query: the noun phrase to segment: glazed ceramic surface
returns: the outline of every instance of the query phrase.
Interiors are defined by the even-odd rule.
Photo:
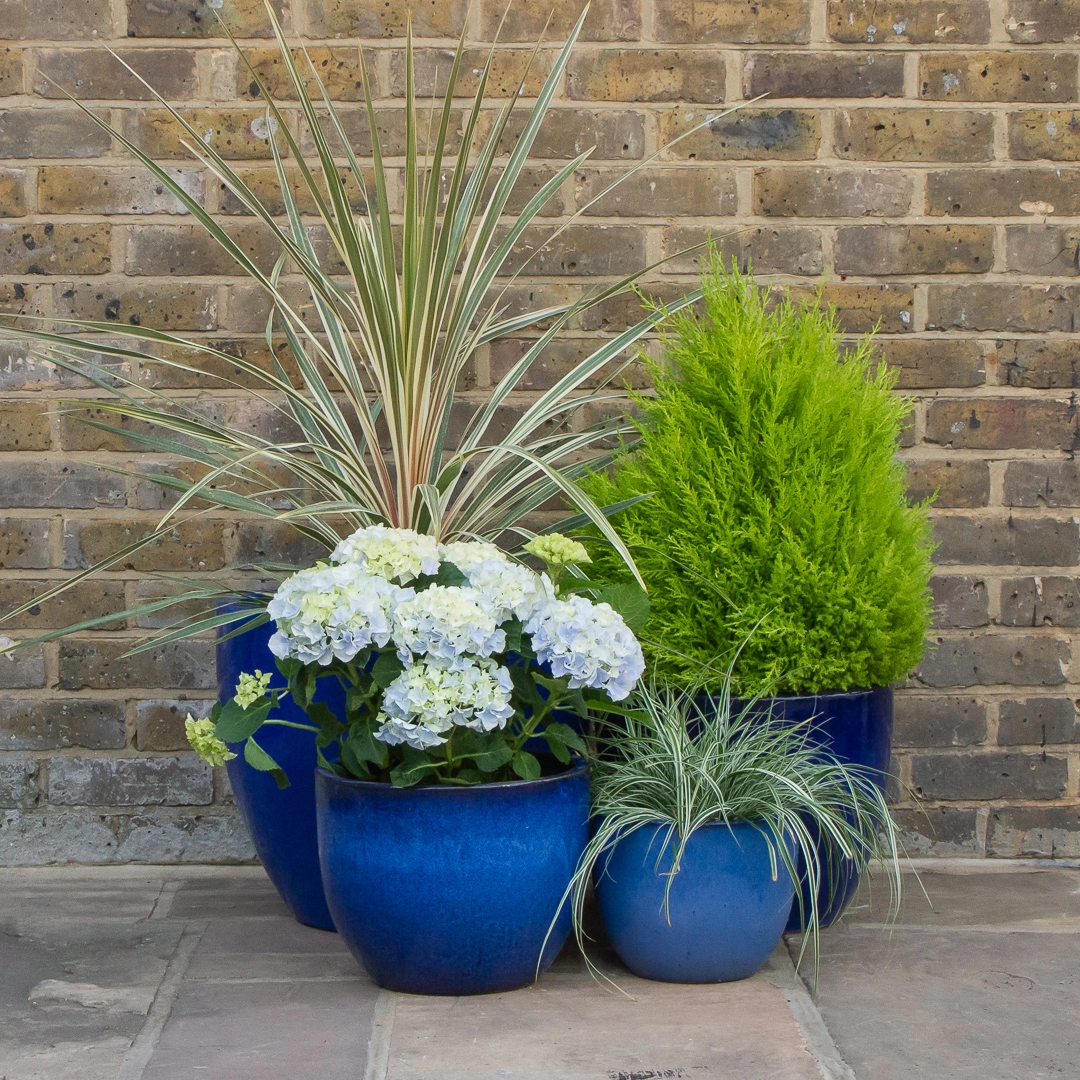
[[[672,848],[663,849],[667,826],[642,827],[619,841],[608,859],[602,858],[596,870],[596,898],[613,947],[634,974],[653,980],[693,983],[730,981],[751,976],[765,963],[783,934],[794,896],[794,884],[777,853],[777,879],[773,881],[767,840],[761,832],[747,823],[711,823],[695,831],[688,841],[677,873],[672,880],[668,906],[670,924],[663,911],[666,876],[672,865]]]
[[[324,894],[318,856],[314,774],[316,766],[314,735],[308,732],[266,724],[258,733],[257,742],[284,768],[291,786],[279,790],[272,775],[252,769],[244,760],[242,743],[231,747],[238,756],[227,763],[229,779],[259,858],[276,888],[299,922],[322,929],[335,930]],[[217,644],[217,667],[220,697],[223,702],[233,695],[240,672],[274,672],[273,686],[284,686],[267,643],[275,627],[272,622]],[[320,680],[318,697],[341,715],[344,711],[344,691],[331,679]],[[304,712],[286,699],[274,717],[302,723],[308,722]]]
[[[316,774],[320,855],[327,900],[334,923],[354,955],[380,986],[397,991],[426,994],[459,995],[504,991],[527,985],[553,961],[571,929],[568,904],[544,948],[544,941],[587,839],[589,804],[587,765],[581,761],[567,771],[535,780],[464,787],[438,786],[405,788],[338,777],[320,769]]]

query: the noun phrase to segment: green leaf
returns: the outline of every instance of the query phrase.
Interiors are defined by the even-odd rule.
[[[506,638],[506,644],[505,651],[520,654],[522,649],[522,637],[524,624],[518,618],[514,617],[508,622],[503,625]]]
[[[504,745],[479,754],[472,755],[471,759],[482,772],[493,773],[514,758],[514,752],[504,744]]]
[[[336,728],[339,729],[343,726],[329,706],[322,702],[311,702],[305,711],[309,719],[323,729],[328,729],[332,731]]]
[[[370,771],[365,761],[356,754],[355,747],[349,740],[343,740],[340,745],[339,752],[340,763],[352,776],[362,779],[368,779]]]
[[[272,773],[279,789],[283,789],[289,786],[289,782],[284,772],[274,759],[253,740],[250,736],[245,743],[244,756],[246,762],[253,768],[259,771]]]
[[[583,755],[587,755],[587,748],[581,736],[569,725],[559,722],[554,722],[546,724],[541,734],[548,739],[553,736],[562,743]]]
[[[408,787],[415,786],[423,777],[425,770],[424,765],[415,765],[408,762],[402,762],[390,772],[391,783],[397,787]]]
[[[351,728],[347,738],[342,741],[342,748],[348,747],[350,755],[355,756],[356,760],[371,762],[381,769],[385,768],[389,762],[389,747],[381,741],[374,738],[373,733],[367,725],[357,725]]]
[[[545,729],[543,731],[536,733],[536,736],[545,740],[551,753],[563,764],[569,764],[571,757],[568,749],[563,741],[555,734]]]
[[[384,690],[389,687],[403,670],[404,666],[393,651],[386,651],[381,653],[372,668],[371,674],[376,684]]]
[[[633,633],[638,634],[643,632],[650,613],[650,605],[648,594],[634,583],[627,582],[605,586],[598,590],[597,601],[608,603],[623,619]]]
[[[270,700],[246,710],[233,699],[229,699],[221,709],[216,725],[216,735],[227,743],[235,743],[243,741],[256,732],[266,720],[272,705]]]
[[[468,579],[464,573],[455,565],[449,562],[443,562],[440,567],[438,573],[435,578],[435,583],[441,586],[452,586],[459,587],[468,585]]]
[[[541,767],[538,759],[532,754],[523,750],[519,750],[513,755],[512,764],[513,771],[521,778],[525,780],[533,780],[539,778],[541,774]]]

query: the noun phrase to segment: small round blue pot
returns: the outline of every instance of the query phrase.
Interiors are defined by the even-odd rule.
[[[273,884],[300,923],[331,931],[335,929],[325,898],[319,864],[315,804],[315,746],[313,733],[267,724],[256,734],[257,743],[280,764],[290,780],[290,786],[279,790],[273,777],[246,764],[242,744],[230,747],[238,756],[226,764],[230,782],[260,860]],[[233,695],[240,673],[257,670],[274,673],[273,686],[284,686],[267,643],[275,627],[270,623],[217,643],[218,694],[223,702]],[[320,680],[317,699],[325,702],[339,715],[344,715],[344,695],[340,685],[330,679]],[[304,712],[286,698],[273,717],[301,723],[308,722]]]
[[[778,943],[787,923],[794,895],[794,884],[777,852],[777,879],[773,881],[767,839],[758,829],[746,822],[710,823],[696,830],[687,842],[678,874],[672,879],[669,897],[670,926],[663,909],[665,886],[673,855],[670,845],[660,856],[668,826],[642,826],[617,842],[608,861],[602,858],[597,870],[596,890],[599,908],[613,947],[632,973],[648,979],[688,983],[720,982],[748,978],[763,966]]]
[[[565,906],[545,948],[544,942],[587,839],[589,804],[587,765],[580,761],[566,771],[536,780],[462,787],[438,786],[407,788],[338,777],[323,770],[316,770],[319,844],[324,885],[332,918],[351,952],[380,986],[393,991],[434,995],[466,995],[511,990],[531,983],[554,959],[570,931],[569,905]]]
[[[878,687],[869,690],[813,695],[783,696],[762,700],[759,704],[763,710],[772,709],[773,715],[795,723],[810,721],[810,738],[843,764],[859,764],[870,771],[883,792],[888,782],[893,720],[893,693],[891,687]],[[843,914],[857,892],[860,876],[851,860],[835,860],[834,881],[824,880],[827,852],[824,841],[818,839],[818,846],[823,872],[818,898],[820,924],[826,928]],[[793,905],[787,930],[794,932],[801,930],[803,914],[809,915],[811,897],[807,883],[802,881],[803,905]],[[802,878],[804,867],[800,856],[799,869]]]

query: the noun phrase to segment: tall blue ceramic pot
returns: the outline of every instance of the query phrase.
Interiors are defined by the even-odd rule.
[[[810,738],[842,763],[859,765],[869,769],[882,792],[887,788],[893,720],[893,692],[891,687],[878,687],[868,690],[812,695],[781,696],[763,700],[759,703],[763,711],[771,708],[773,715],[795,723],[810,721]],[[851,860],[843,860],[838,866],[832,882],[822,880],[818,900],[821,925],[827,927],[843,914],[858,890],[859,876]],[[792,907],[788,931],[801,931],[803,914],[798,903]],[[810,894],[807,883],[802,880],[803,909],[808,917]],[[823,841],[819,840],[818,847],[824,868],[826,852]]]
[[[794,884],[778,853],[776,881],[772,876],[768,843],[761,831],[746,822],[710,823],[696,830],[687,842],[678,872],[671,881],[667,918],[664,912],[665,873],[671,869],[673,854],[670,846],[661,856],[667,825],[644,826],[618,841],[608,860],[602,859],[596,873],[596,890],[599,909],[612,944],[621,959],[634,974],[655,980],[690,983],[720,982],[748,978],[763,966],[784,933],[794,897]]]
[[[545,938],[586,843],[589,806],[587,766],[581,760],[566,771],[535,780],[462,787],[438,786],[406,788],[339,777],[320,769],[316,773],[319,843],[324,885],[332,918],[351,952],[380,986],[394,991],[440,995],[465,995],[511,990],[527,984],[551,964],[570,931],[570,915],[567,904],[545,946]]]
[[[331,931],[335,929],[325,898],[318,856],[314,774],[317,761],[312,733],[268,724],[259,731],[256,741],[283,767],[291,786],[279,790],[271,774],[255,770],[244,761],[242,744],[231,747],[238,756],[226,764],[229,779],[257,853],[273,884],[300,923]],[[233,695],[240,672],[274,672],[273,686],[284,686],[267,643],[275,627],[270,623],[217,643],[218,694],[223,702]],[[317,699],[326,702],[337,715],[344,715],[344,691],[333,679],[320,680]],[[303,711],[286,698],[274,717],[301,723],[308,722]]]

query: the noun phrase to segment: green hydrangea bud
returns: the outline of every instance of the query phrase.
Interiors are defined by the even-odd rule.
[[[561,567],[569,564],[588,563],[592,561],[585,547],[577,541],[558,533],[552,533],[536,536],[523,547],[525,551],[541,559],[550,566]]]
[[[257,668],[254,674],[241,673],[236,689],[234,700],[243,708],[247,708],[256,701],[265,696],[272,674],[262,672]]]
[[[189,712],[185,721],[186,735],[189,743],[201,759],[214,766],[221,766],[227,761],[235,758],[236,754],[231,752],[224,741],[217,737],[213,722],[209,719],[195,719]]]

